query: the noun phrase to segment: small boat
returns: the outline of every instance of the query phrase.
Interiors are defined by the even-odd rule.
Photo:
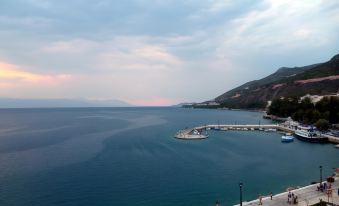
[[[185,130],[180,130],[175,136],[175,138],[179,139],[188,140],[195,140],[204,139],[208,138],[208,134],[207,133],[203,134],[202,130],[198,129],[192,129],[194,130],[187,129]]]
[[[228,129],[229,128],[223,127],[219,129],[222,131],[227,131]]]
[[[281,137],[281,142],[288,143],[289,142],[293,142],[294,140],[294,138],[291,133],[287,133]]]
[[[274,128],[268,128],[270,129],[266,129],[263,131],[268,132],[276,132],[278,130]]]

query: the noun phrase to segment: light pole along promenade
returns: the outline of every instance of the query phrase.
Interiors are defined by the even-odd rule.
[[[243,183],[239,183],[240,195],[240,206],[242,206],[242,191]]]
[[[337,192],[339,189],[339,168],[336,168],[336,174],[332,177],[334,177],[334,182],[331,182],[331,188],[327,190],[323,191],[319,191],[319,184],[314,184],[308,185],[303,187],[291,190],[289,192],[294,193],[294,195],[298,196],[298,206],[307,206],[317,204],[321,201],[327,200],[328,202],[335,205],[339,205],[339,195]],[[262,199],[262,205],[269,206],[290,206],[291,204],[287,202],[287,199],[289,191],[288,192],[284,192],[274,195],[271,200],[270,195],[264,195]],[[239,183],[240,195],[240,201],[237,206],[256,206],[260,203],[260,199],[249,201],[242,202],[242,191],[243,183]],[[322,175],[323,166],[319,165],[320,184],[323,180]]]

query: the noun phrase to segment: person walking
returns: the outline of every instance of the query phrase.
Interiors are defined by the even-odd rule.
[[[271,191],[270,194],[270,199],[272,200],[273,193]]]
[[[262,196],[263,195],[259,194],[259,205],[262,205]]]

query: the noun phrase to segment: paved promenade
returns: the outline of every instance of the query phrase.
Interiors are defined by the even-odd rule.
[[[327,192],[323,192],[317,191],[317,186],[320,184],[315,184],[291,191],[292,192],[296,195],[298,196],[298,204],[294,205],[302,206],[307,206],[318,203],[321,198],[324,201],[328,201],[328,197],[326,193]],[[262,201],[262,205],[267,206],[289,206],[294,204],[288,204],[290,203],[287,202],[288,196],[288,192],[286,192],[273,196],[272,200],[270,200],[270,197],[264,197]],[[332,197],[329,198],[329,202],[332,203],[339,205],[339,199],[338,192],[339,184],[339,180],[337,177],[336,180],[332,185],[333,192],[332,193]],[[254,201],[243,203],[243,206],[258,205],[259,205],[259,200],[254,200]]]

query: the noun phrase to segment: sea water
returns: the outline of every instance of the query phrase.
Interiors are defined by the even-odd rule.
[[[263,124],[272,122],[262,119],[262,113],[241,111],[169,108],[79,108],[57,109],[12,109],[0,110],[0,205],[21,206],[50,205],[67,206],[80,205],[85,206],[134,205],[214,205],[217,199],[223,205],[230,205],[239,203],[239,183],[243,182],[243,200],[251,200],[257,198],[258,194],[266,195],[271,192],[276,193],[285,191],[286,187],[306,185],[313,181],[319,181],[319,166],[323,165],[323,178],[333,173],[332,168],[339,166],[339,151],[331,144],[312,144],[296,140],[292,143],[284,144],[280,141],[281,134],[258,131],[209,131],[209,138],[204,140],[188,141],[175,139],[174,135],[179,129],[208,124]]]

